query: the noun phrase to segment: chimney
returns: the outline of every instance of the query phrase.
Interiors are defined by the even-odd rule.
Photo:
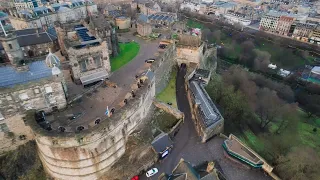
[[[206,172],[210,173],[213,172],[214,168],[214,164],[215,166],[214,162],[208,162],[208,163],[207,167]]]

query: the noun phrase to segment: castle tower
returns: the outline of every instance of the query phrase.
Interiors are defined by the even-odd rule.
[[[0,36],[0,42],[2,42],[3,47],[7,55],[7,57],[11,64],[15,65],[19,63],[24,58],[22,49],[21,48],[18,42],[16,35],[14,33],[10,33],[6,35],[8,36],[1,35],[3,36]]]

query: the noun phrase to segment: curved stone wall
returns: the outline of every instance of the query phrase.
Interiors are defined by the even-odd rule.
[[[74,179],[97,179],[111,167],[115,161],[119,159],[125,152],[125,145],[127,137],[140,123],[147,114],[152,104],[153,98],[155,94],[155,85],[154,79],[145,84],[137,92],[136,97],[129,100],[127,105],[125,105],[122,109],[100,123],[97,127],[93,127],[91,131],[87,130],[78,134],[73,134],[69,133],[61,134],[44,135],[36,134],[36,141],[38,146],[40,158],[47,172],[53,177],[57,179],[65,179],[69,180]]]

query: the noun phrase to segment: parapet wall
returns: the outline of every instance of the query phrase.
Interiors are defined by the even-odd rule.
[[[41,135],[40,133],[36,135],[36,141],[38,146],[40,158],[47,172],[53,177],[57,179],[64,179],[68,180],[75,179],[97,179],[104,173],[124,154],[127,136],[131,133],[147,114],[152,104],[155,93],[155,82],[147,80],[141,88],[137,92],[136,96],[128,101],[128,104],[110,117],[104,120],[90,131],[90,129],[86,131],[76,134],[71,133],[57,134],[51,134]]]
[[[176,64],[175,58],[176,50],[175,44],[172,42],[168,42],[168,45],[166,49],[162,52],[160,54],[156,59],[156,60],[152,65],[152,70],[155,74],[156,94],[160,93],[167,85],[170,79],[170,77],[174,64]]]

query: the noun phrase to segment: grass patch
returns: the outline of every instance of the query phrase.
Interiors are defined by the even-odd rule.
[[[250,129],[248,129],[243,132],[242,136],[240,136],[240,140],[241,140],[250,147],[257,152],[262,152],[264,149],[264,144],[261,139],[254,134]]]
[[[204,25],[203,24],[196,21],[190,20],[191,19],[188,20],[186,25],[190,28],[196,28],[203,29],[204,27]]]
[[[134,58],[138,53],[140,49],[140,45],[138,43],[134,42],[130,42],[128,43],[119,43],[120,49],[120,53],[117,57],[113,57],[110,59],[111,63],[111,70],[114,71],[120,68],[124,65],[126,64]]]
[[[316,127],[315,126],[305,123],[301,122],[300,124],[299,122],[299,133],[301,140],[301,142],[305,145],[309,146],[313,148],[319,153],[320,153],[320,129],[319,129],[315,132],[312,130]]]
[[[158,128],[164,132],[168,133],[171,129],[174,125],[175,126],[178,121],[173,115],[167,113],[160,109],[156,109],[154,113],[153,120],[154,125],[158,127]]]
[[[176,108],[177,108],[176,93],[176,78],[177,72],[175,68],[171,73],[170,79],[168,84],[166,88],[156,96],[157,99],[165,103],[172,103],[172,106]]]

